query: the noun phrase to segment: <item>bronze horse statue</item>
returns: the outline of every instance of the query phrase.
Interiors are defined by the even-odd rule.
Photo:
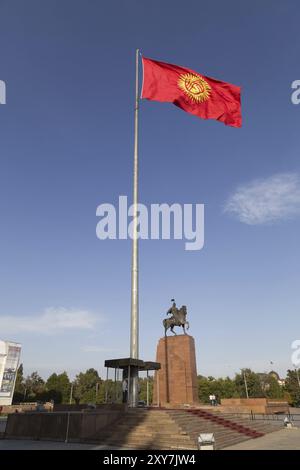
[[[187,334],[185,329],[185,325],[189,330],[189,323],[186,319],[187,312],[186,307],[187,306],[183,306],[179,309],[176,308],[176,305],[173,304],[173,308],[169,309],[167,313],[172,313],[172,316],[163,320],[163,325],[165,329],[165,335],[167,334],[167,330],[170,328],[172,333],[176,336],[176,332],[173,330],[175,326],[181,326],[185,335]]]

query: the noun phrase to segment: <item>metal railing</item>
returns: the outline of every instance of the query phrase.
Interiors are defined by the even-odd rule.
[[[242,412],[240,413],[236,412],[226,413],[222,412],[222,417],[226,418],[234,417],[247,419],[250,420],[255,420],[276,421],[283,421],[285,417],[289,417],[290,421],[299,422],[300,422],[300,414],[283,413],[277,414],[255,413],[252,412],[248,413]]]

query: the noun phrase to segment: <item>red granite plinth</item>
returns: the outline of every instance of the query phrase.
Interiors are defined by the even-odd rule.
[[[167,336],[159,340],[157,350],[156,361],[161,364],[161,369],[155,373],[153,396],[153,404],[164,406],[178,406],[187,404],[192,405],[198,404],[197,377],[195,349],[194,338],[188,335],[177,335],[175,336]]]

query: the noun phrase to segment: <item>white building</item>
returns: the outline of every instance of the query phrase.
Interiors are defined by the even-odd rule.
[[[10,405],[12,402],[15,385],[16,378],[19,362],[21,350],[21,344],[13,342],[0,340],[0,405]]]

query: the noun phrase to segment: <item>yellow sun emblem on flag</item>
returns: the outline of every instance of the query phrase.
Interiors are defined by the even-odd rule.
[[[179,75],[178,84],[179,88],[184,91],[185,94],[193,101],[197,103],[201,103],[205,101],[210,97],[211,89],[210,85],[199,75],[188,73]]]

